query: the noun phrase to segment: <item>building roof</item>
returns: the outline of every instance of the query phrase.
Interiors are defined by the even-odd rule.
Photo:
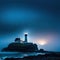
[[[20,38],[16,38],[15,41],[21,40],[20,39]]]

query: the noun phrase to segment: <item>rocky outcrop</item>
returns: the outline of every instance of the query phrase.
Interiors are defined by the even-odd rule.
[[[30,43],[12,43],[8,45],[8,47],[2,49],[2,51],[6,51],[19,52],[31,52],[39,50],[38,49],[36,44]]]

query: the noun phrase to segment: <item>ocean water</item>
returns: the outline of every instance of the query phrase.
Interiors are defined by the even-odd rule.
[[[0,60],[4,60],[6,58],[22,58],[26,56],[36,56],[40,54],[43,55],[46,53],[42,53],[30,52],[26,53],[20,52],[0,52]]]

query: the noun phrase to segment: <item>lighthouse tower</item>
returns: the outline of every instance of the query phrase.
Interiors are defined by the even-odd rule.
[[[28,33],[25,33],[25,43],[29,42],[27,40]]]

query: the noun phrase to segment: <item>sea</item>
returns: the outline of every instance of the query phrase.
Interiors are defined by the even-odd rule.
[[[41,53],[33,52],[24,52],[26,53],[22,52],[0,52],[0,60],[4,60],[6,58],[23,58],[27,56],[34,56],[41,55],[45,55],[45,53]]]

